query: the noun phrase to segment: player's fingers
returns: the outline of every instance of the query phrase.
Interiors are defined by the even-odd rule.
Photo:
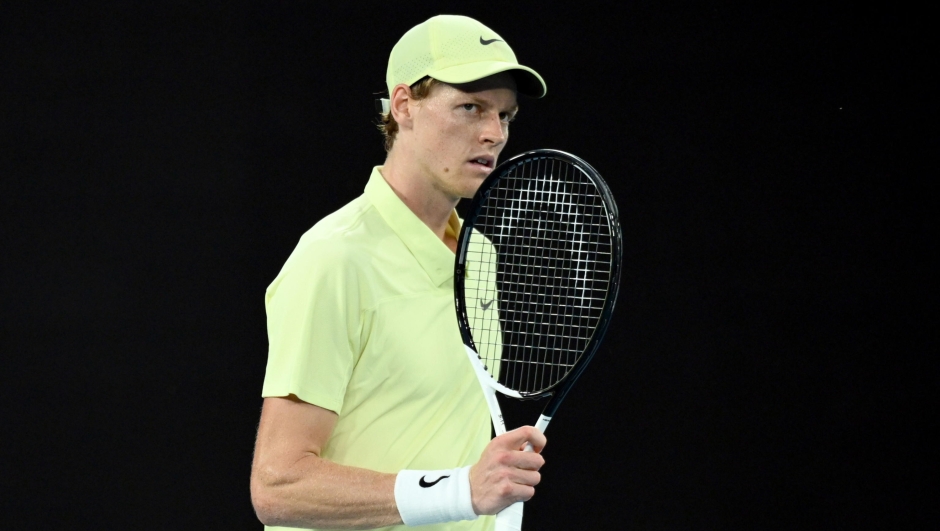
[[[537,471],[541,469],[545,464],[545,458],[539,454],[531,452],[525,452],[523,460],[523,464],[518,468]]]
[[[538,471],[518,469],[514,472],[512,480],[515,484],[533,487],[539,484],[541,479],[541,475]]]
[[[542,480],[539,472],[533,470],[521,469],[507,464],[511,459],[510,454],[523,454],[523,452],[503,450],[496,457],[497,468],[491,469],[483,469],[479,471],[471,470],[471,493],[473,497],[474,509],[478,514],[494,514],[515,502],[529,500],[534,494],[534,487]],[[541,458],[536,454],[529,453],[530,457]]]
[[[535,428],[531,426],[524,426],[508,432],[498,438],[502,438],[504,443],[510,448],[515,449],[524,449],[526,445],[530,444],[536,453],[540,452],[544,447],[547,441],[545,435]]]
[[[519,481],[515,481],[519,478],[513,478],[500,484],[497,490],[499,497],[499,501],[493,505],[499,506],[499,510],[518,501],[526,501],[534,495],[535,490],[535,486]]]
[[[543,434],[540,438],[533,442],[533,441],[528,442],[523,446],[522,450],[530,451],[538,454],[542,452],[547,442],[547,440]],[[536,433],[542,434],[536,430]]]
[[[516,490],[515,488],[516,494],[514,498],[515,501],[528,501],[534,496],[535,492],[535,488],[531,486],[521,485],[517,485]]]
[[[505,462],[505,464],[514,468],[537,471],[545,464],[545,459],[539,454],[533,452],[517,451],[508,453]]]

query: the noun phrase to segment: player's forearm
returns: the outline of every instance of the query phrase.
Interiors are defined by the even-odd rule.
[[[401,520],[395,501],[394,490],[396,475],[340,465],[312,454],[288,466],[281,467],[256,463],[251,482],[252,500],[258,517],[264,524],[293,527],[344,529],[367,529],[399,524]]]

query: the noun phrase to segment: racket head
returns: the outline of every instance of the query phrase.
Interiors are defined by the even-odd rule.
[[[572,384],[595,353],[609,325],[619,289],[622,251],[622,238],[617,207],[608,186],[596,170],[580,158],[562,151],[543,149],[524,153],[504,161],[482,184],[471,203],[459,237],[455,265],[455,304],[463,343],[476,351],[496,390],[521,398],[540,398]]]

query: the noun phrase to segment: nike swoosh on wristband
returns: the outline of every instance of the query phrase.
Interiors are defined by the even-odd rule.
[[[482,36],[480,36],[480,44],[484,45],[488,45],[494,42],[506,42],[500,39],[496,39],[484,40]]]
[[[422,476],[419,480],[419,486],[423,488],[428,488],[433,486],[439,482],[443,479],[451,477],[449,475],[445,475],[430,483],[425,481],[426,476]]]

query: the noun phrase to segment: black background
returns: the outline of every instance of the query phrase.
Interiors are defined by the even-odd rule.
[[[263,293],[305,229],[361,192],[372,166],[384,160],[372,100],[383,90],[387,53],[405,30],[436,13],[473,15],[498,32],[549,84],[546,99],[523,101],[505,156],[542,146],[570,151],[589,161],[605,176],[620,204],[627,262],[615,320],[601,352],[551,424],[542,486],[527,508],[526,529],[855,529],[868,526],[923,530],[936,515],[936,492],[920,484],[932,475],[926,434],[937,425],[936,410],[926,404],[936,384],[936,286],[925,256],[936,244],[928,183],[938,176],[926,156],[937,151],[937,91],[925,81],[938,62],[926,15],[900,5],[807,7],[785,2],[634,3],[494,4],[387,2],[381,4],[130,2],[49,7],[38,3],[0,4],[0,268],[0,350],[3,368],[0,520],[12,528],[90,524],[105,529],[260,529],[250,506],[248,479],[266,355]]]

